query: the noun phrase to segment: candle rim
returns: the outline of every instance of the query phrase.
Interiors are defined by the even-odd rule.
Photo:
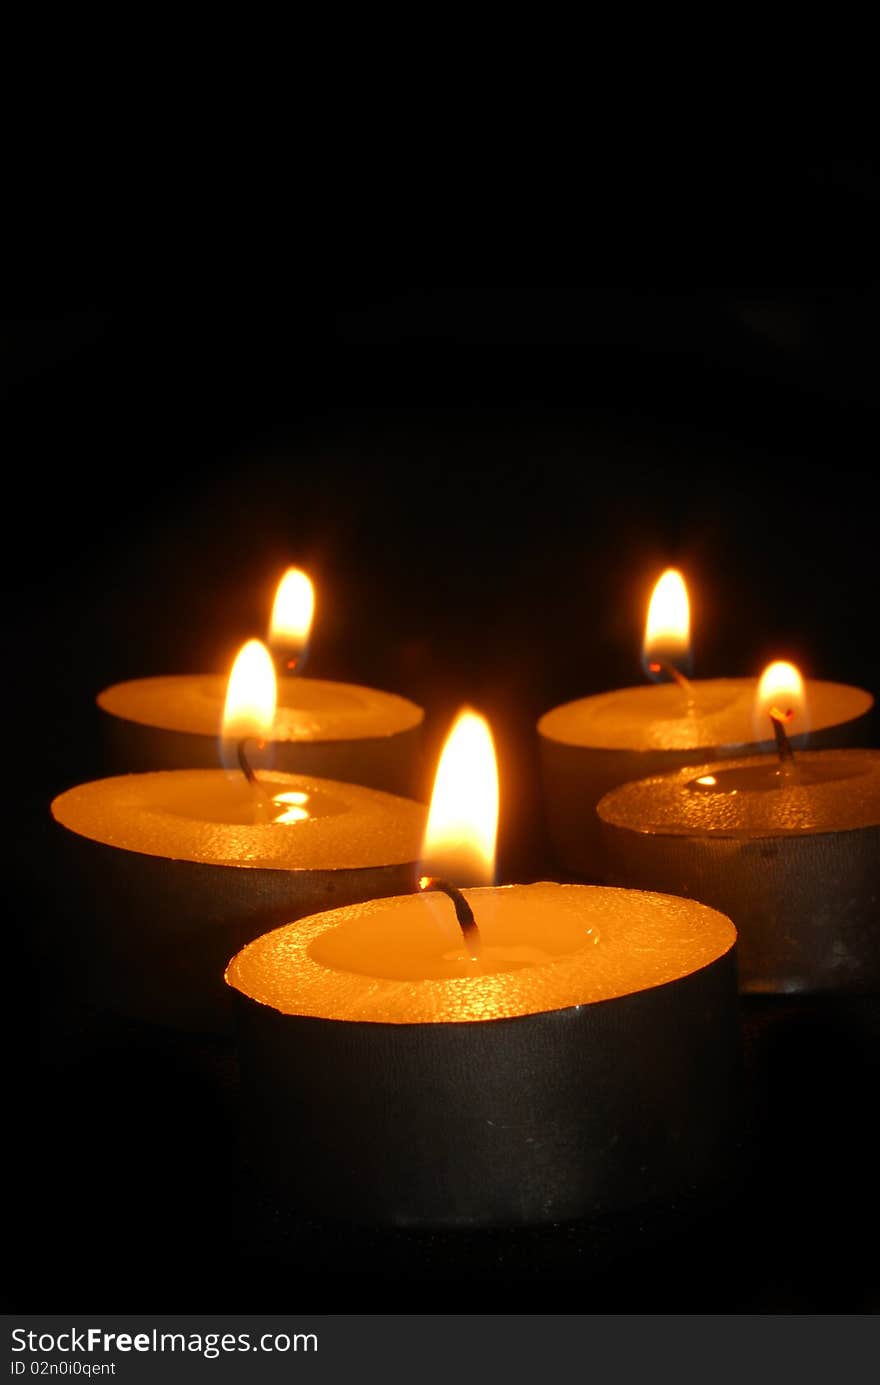
[[[402,695],[369,686],[333,680],[280,677],[278,681],[278,701],[274,731],[270,741],[287,744],[299,740],[326,745],[364,739],[387,739],[421,726],[425,718],[424,709]],[[121,720],[169,733],[217,739],[220,735],[222,714],[228,674],[195,673],[159,675],[127,680],[109,685],[96,694],[96,704],[103,712]],[[312,726],[307,734],[300,733],[290,724],[296,711],[318,721],[321,715],[320,707],[297,708],[295,703],[286,703],[283,697],[294,689],[307,699],[314,693],[324,691],[353,697],[367,693],[369,701],[366,707],[362,701],[347,714],[338,712],[326,722],[326,728]],[[179,715],[151,708],[152,697],[196,687],[208,685],[211,695],[204,708],[187,708]],[[209,725],[201,721],[216,700],[216,716]],[[390,720],[392,729],[375,725],[378,713]]]
[[[561,703],[545,711],[537,721],[537,734],[549,742],[598,754],[704,753],[707,758],[733,750],[745,755],[773,747],[774,739],[769,727],[766,739],[755,741],[753,698],[759,679],[752,677],[702,678],[691,681],[699,698],[695,716],[688,716],[685,699],[674,684],[635,684],[590,694]],[[810,704],[811,735],[866,717],[875,708],[874,694],[853,684],[804,677],[804,685]],[[644,720],[639,703],[681,703],[681,715],[656,719],[655,726],[664,725],[674,730],[691,728],[695,735],[664,740],[661,736],[646,742],[645,731],[652,723]],[[603,734],[592,725],[582,730],[568,724],[583,711],[594,712],[617,697],[625,702],[620,716],[627,729]],[[710,734],[713,723],[735,714],[746,734],[740,739],[729,740]],[[730,691],[731,703],[712,711],[699,709],[700,694]],[[825,698],[830,702],[841,698],[852,704],[842,718],[823,709]],[[809,740],[809,736],[793,737],[795,747]]]
[[[54,797],[50,805],[51,816],[62,827],[89,842],[161,860],[232,869],[314,872],[346,871],[417,864],[426,811],[417,801],[361,785],[274,770],[266,778],[291,790],[312,791],[341,799],[352,807],[346,814],[290,824],[268,823],[226,824],[187,818],[137,802],[137,788],[161,789],[163,780],[185,778],[206,784],[235,782],[236,776],[222,769],[191,768],[112,776],[79,784]],[[304,851],[308,834],[314,858],[297,866],[295,859],[297,844]],[[340,848],[338,835],[350,840],[353,830],[359,828],[354,846]],[[245,843],[252,847],[249,856],[242,851]],[[124,829],[116,816],[123,813]]]
[[[600,799],[595,809],[601,821],[614,829],[640,836],[721,840],[762,840],[771,838],[820,837],[880,828],[880,750],[869,747],[847,747],[798,751],[794,763],[857,759],[868,764],[866,778],[873,789],[876,806],[848,799],[851,807],[863,807],[856,820],[843,823],[826,820],[776,825],[770,819],[762,821],[760,811],[750,814],[759,821],[713,827],[705,825],[697,811],[689,818],[683,809],[699,807],[687,786],[701,777],[742,769],[770,767],[778,763],[772,754],[744,756],[691,765],[633,780],[613,788]],[[737,810],[746,800],[752,808],[779,810],[780,796],[795,806],[808,794],[822,808],[837,812],[841,786],[851,780],[851,776],[822,783],[800,784],[781,781],[778,789],[757,789],[732,806]],[[680,809],[681,817],[659,822],[655,821],[665,806],[671,812]],[[702,802],[719,804],[722,796],[707,795]],[[734,795],[726,795],[725,806],[729,806]]]
[[[454,1009],[475,992],[497,1007],[498,974],[441,979],[382,980],[362,974],[323,967],[311,957],[310,945],[322,932],[355,915],[367,917],[388,906],[401,907],[425,896],[411,895],[371,900],[314,914],[269,931],[250,941],[231,958],[224,974],[225,983],[247,1000],[286,1018],[300,1018],[347,1023],[407,1025],[488,1023],[575,1010],[633,996],[693,977],[728,956],[736,943],[737,931],[732,921],[718,910],[696,901],[654,891],[541,881],[525,885],[474,887],[464,891],[479,917],[481,893],[517,890],[590,892],[594,896],[627,895],[650,916],[698,920],[687,945],[705,950],[699,963],[686,971],[630,986],[590,1000],[581,974],[593,961],[588,950],[534,968],[541,973],[543,994],[555,980],[557,1001],[536,1007],[525,997],[530,988],[526,969],[503,973],[507,1011],[489,1016],[439,1014],[438,1009]],[[238,984],[246,967],[258,967],[261,953],[277,953],[279,944],[286,944],[287,984],[298,987],[300,1003],[296,1009],[285,1008],[262,995],[253,994],[260,987]],[[352,981],[366,996],[365,1011],[344,1015],[327,1011],[350,1007]],[[392,1012],[403,988],[412,1014],[402,1019]],[[722,942],[712,946],[709,935],[713,928]],[[574,970],[577,994],[570,989]]]
[[[695,982],[710,969],[724,963],[736,946],[737,939],[733,939],[728,948],[692,971],[680,976],[595,1001],[569,1003],[553,1007],[485,1018],[395,1019],[375,1019],[363,1016],[353,1018],[329,1017],[283,1010],[247,994],[228,980],[228,967],[223,979],[236,993],[236,1000],[243,1005],[258,1005],[263,1010],[273,1013],[280,1022],[293,1021],[306,1024],[343,1026],[352,1029],[360,1026],[369,1031],[385,1029],[389,1031],[422,1030],[428,1025],[459,1029],[523,1024],[558,1017],[562,1024],[569,1017],[585,1011],[629,1001],[635,1002],[644,995]]]

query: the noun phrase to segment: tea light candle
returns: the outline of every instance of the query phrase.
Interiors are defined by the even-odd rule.
[[[314,593],[306,575],[291,569],[281,581],[274,608],[268,641],[278,667],[276,714],[262,753],[254,753],[254,768],[302,773],[352,782],[407,795],[418,792],[423,710],[402,696],[363,686],[288,675],[302,665],[314,608]],[[98,695],[110,768],[119,772],[217,766],[217,741],[227,684],[223,675],[193,674],[150,677],[112,685]]]
[[[51,814],[63,830],[65,888],[81,896],[74,915],[87,931],[70,941],[87,960],[86,981],[93,1004],[165,1026],[220,1031],[227,1023],[228,999],[221,977],[232,950],[269,927],[328,906],[414,889],[425,808],[415,802],[358,786],[306,776],[274,774],[263,781],[273,803],[266,821],[255,821],[253,796],[244,778],[220,770],[190,770],[113,777],[77,786],[53,800]]]
[[[538,723],[547,822],[552,848],[562,869],[588,879],[606,879],[596,806],[601,798],[618,785],[687,766],[770,751],[774,744],[769,721],[756,729],[754,711],[757,681],[754,677],[676,681],[621,689],[569,702],[543,714]],[[810,721],[793,739],[794,749],[856,745],[866,737],[874,698],[863,689],[833,682],[807,680]],[[689,664],[689,613],[684,588],[664,575],[649,608],[644,650],[644,664],[654,677],[665,670],[678,671]],[[670,603],[658,608],[657,597]]]
[[[476,963],[462,943],[450,902],[437,897],[390,898],[326,912],[256,939],[232,960],[225,977],[240,996],[240,1036],[251,1161],[280,1197],[320,1215],[407,1225],[483,1225],[557,1221],[657,1201],[716,1175],[735,1132],[734,1110],[738,1052],[734,927],[723,915],[691,901],[629,890],[543,883],[465,890],[483,940]]]
[[[246,1136],[253,1166],[283,1202],[307,1206],[316,1215],[410,1226],[469,1226],[547,1222],[652,1202],[718,1175],[734,1140],[739,1047],[733,925],[706,906],[655,894],[575,885],[539,884],[454,891],[472,913],[478,940],[463,937],[452,903],[441,893],[389,898],[325,912],[257,938],[232,959],[225,977],[238,997],[243,1078],[248,1105]],[[448,836],[444,847],[428,838],[425,854],[435,861],[469,858]]]
[[[775,755],[745,757],[693,766],[619,787],[600,800],[598,814],[612,881],[696,898],[727,913],[738,927],[740,984],[745,992],[880,990],[880,752],[862,749],[799,752],[780,761]]]
[[[308,776],[275,773],[248,780],[241,772],[193,769],[112,777],[78,786],[55,798],[50,811],[62,829],[69,887],[79,886],[83,897],[75,915],[90,932],[71,941],[88,960],[86,979],[95,1004],[164,1025],[212,1031],[222,1029],[228,1017],[228,993],[221,978],[231,952],[269,927],[328,906],[414,889],[425,815],[423,805],[365,787]],[[272,720],[273,706],[240,689],[248,711],[229,705],[226,724],[238,738]],[[230,695],[249,648],[245,646],[230,679]]]

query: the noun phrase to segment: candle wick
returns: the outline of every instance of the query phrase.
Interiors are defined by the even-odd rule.
[[[784,723],[789,715],[774,707],[769,710],[769,713],[775,736],[776,746],[780,761],[784,765],[794,760],[794,753],[785,729]]]
[[[271,796],[260,781],[248,760],[245,747],[252,737],[246,737],[239,740],[236,748],[239,765],[248,783],[264,797],[271,801]],[[263,747],[264,741],[257,740],[258,749]]]
[[[462,892],[450,883],[435,877],[423,876],[419,880],[419,889],[424,892],[435,891],[444,893],[453,902],[457,921],[461,929],[465,943],[474,958],[479,955],[481,948],[481,937],[471,907]]]
[[[288,644],[270,639],[268,645],[278,676],[283,677],[294,677],[300,674],[305,662],[306,647]]]
[[[694,693],[692,683],[671,662],[662,660],[652,660],[649,665],[649,670],[654,673],[662,672],[677,684],[687,697],[689,705],[693,705],[694,699]]]

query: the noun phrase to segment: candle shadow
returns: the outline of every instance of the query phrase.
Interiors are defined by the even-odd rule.
[[[880,998],[852,997],[836,1001],[807,998],[744,998],[742,1006],[750,1116],[735,1167],[716,1183],[663,1203],[592,1219],[535,1227],[440,1231],[355,1225],[316,1218],[275,1203],[242,1162],[238,1134],[238,1070],[231,1046],[217,1041],[187,1040],[94,1014],[56,1017],[51,1063],[42,1062],[39,1086],[26,1083],[16,1107],[27,1119],[16,1146],[30,1194],[11,1214],[9,1307],[25,1312],[33,1304],[83,1311],[98,1298],[109,1311],[122,1311],[134,1296],[147,1312],[186,1298],[202,1310],[222,1302],[242,1311],[282,1311],[294,1295],[305,1311],[323,1309],[330,1295],[341,1311],[391,1312],[402,1286],[440,1312],[478,1311],[484,1288],[503,1291],[506,1311],[557,1311],[559,1284],[577,1286],[581,1310],[776,1312],[873,1311],[880,1305],[880,1287],[858,1250],[877,1233],[877,1200],[873,1188],[877,1156],[871,1097],[880,1047]]]

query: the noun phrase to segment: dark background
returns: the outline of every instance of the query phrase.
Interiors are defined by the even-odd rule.
[[[293,246],[282,268],[232,259],[198,277],[147,262],[125,291],[35,293],[2,323],[6,482],[9,803],[12,811],[8,1008],[13,1208],[10,1307],[31,1312],[95,1306],[111,1309],[388,1310],[411,1282],[423,1308],[465,1312],[460,1286],[474,1280],[501,1287],[509,1311],[553,1311],[559,1281],[574,1282],[598,1311],[859,1311],[880,1306],[877,1279],[861,1248],[877,1220],[869,1110],[877,1074],[878,1020],[871,1004],[743,1007],[759,1137],[757,1170],[720,1212],[665,1209],[613,1226],[474,1239],[411,1238],[284,1224],[239,1183],[231,1151],[235,1083],[228,1054],[163,1051],[131,1032],[88,1039],[43,990],[37,937],[65,889],[44,867],[49,800],[60,790],[101,773],[94,695],[108,683],[151,674],[227,668],[241,641],[263,630],[276,580],[290,562],[313,574],[320,602],[307,673],[397,690],[426,707],[429,766],[458,705],[469,701],[489,715],[498,740],[502,793],[499,880],[552,877],[541,816],[534,721],[560,700],[640,681],[639,646],[647,593],[664,565],[681,565],[691,583],[697,676],[756,674],[771,657],[793,657],[807,674],[880,689],[877,625],[878,517],[876,499],[880,188],[877,166],[855,154],[769,152],[729,166],[651,169],[591,186],[581,208],[447,210],[428,247],[399,230],[389,245],[350,222],[325,241]],[[256,1199],[253,1218],[233,1215],[241,1197]]]

